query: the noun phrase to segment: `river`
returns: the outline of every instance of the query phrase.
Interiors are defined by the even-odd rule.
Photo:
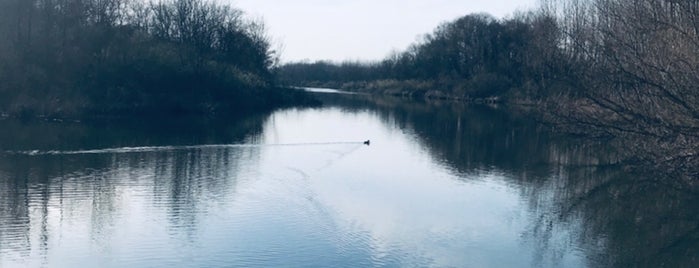
[[[325,104],[321,107],[285,109],[266,114],[236,118],[201,120],[163,120],[155,122],[24,122],[0,120],[0,267],[613,267],[644,266],[690,267],[699,264],[699,197],[651,175],[635,174],[616,164],[618,151],[603,144],[554,134],[552,129],[528,118],[523,110],[500,107],[376,98],[366,96],[316,93]]]

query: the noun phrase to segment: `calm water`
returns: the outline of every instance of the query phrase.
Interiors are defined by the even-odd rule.
[[[0,267],[477,267],[567,267],[646,266],[691,267],[699,264],[699,197],[664,183],[665,179],[631,174],[616,166],[615,151],[604,146],[573,139],[554,138],[547,129],[505,108],[418,103],[338,94],[321,96],[327,104],[323,108],[291,109],[258,116],[204,122],[186,120],[140,124],[0,121]],[[371,138],[370,147],[361,143]]]

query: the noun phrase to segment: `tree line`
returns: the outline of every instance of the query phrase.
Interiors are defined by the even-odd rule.
[[[426,81],[430,88],[440,89],[454,96],[505,96],[540,99],[562,95],[585,97],[608,109],[614,109],[628,117],[637,112],[649,118],[664,113],[676,119],[676,111],[687,117],[682,121],[693,121],[697,118],[699,67],[699,3],[695,1],[651,0],[632,1],[624,0],[544,0],[536,10],[518,13],[506,19],[496,19],[486,14],[471,14],[441,25],[404,51],[392,53],[384,59],[373,62],[297,62],[284,65],[278,71],[281,81],[292,84],[367,82],[382,80],[413,81]],[[624,104],[606,95],[612,92],[636,99],[626,99]],[[647,110],[643,101],[662,101]],[[635,112],[630,105],[641,109]],[[648,122],[654,125],[660,121]]]
[[[618,137],[614,140],[626,152],[634,158],[672,172],[677,172],[696,185],[696,176],[699,172],[699,152],[694,146],[699,140],[699,1],[649,0],[628,1],[620,0],[550,0],[542,2],[542,12],[556,18],[562,36],[558,43],[567,62],[576,72],[578,98],[560,102],[549,102],[551,110],[566,112],[551,113],[553,118],[578,130],[592,131],[601,137]]]
[[[281,82],[292,84],[308,85],[338,82],[334,85],[353,87],[378,86],[377,90],[382,90],[381,85],[399,87],[425,94],[430,90],[437,89],[450,96],[461,98],[483,98],[508,95],[516,92],[519,96],[538,97],[545,93],[541,90],[550,90],[548,83],[552,81],[564,81],[558,78],[565,68],[562,61],[558,60],[560,52],[556,46],[556,42],[560,35],[555,18],[542,13],[528,12],[518,14],[509,19],[498,20],[487,14],[471,14],[441,25],[402,52],[394,52],[382,60],[374,62],[345,62],[340,64],[324,61],[311,63],[305,62],[290,63],[280,67],[278,71]],[[351,82],[365,82],[352,84]]]
[[[699,140],[699,2],[667,0],[542,0],[538,9],[499,20],[483,14],[472,14],[444,24],[402,52],[393,53],[381,61],[365,63],[296,62],[281,66],[278,71],[281,80],[293,85],[333,86],[345,89],[459,99],[498,98],[510,102],[535,104],[549,122],[553,122],[559,129],[611,140],[631,158],[657,166],[663,170],[681,173],[692,179],[699,171],[699,150],[693,148]]]
[[[290,98],[274,88],[274,78],[270,70],[277,64],[278,54],[272,47],[261,22],[247,19],[241,10],[203,0],[0,0],[0,112],[11,115],[76,116],[88,114],[214,113],[261,109],[285,102]]]

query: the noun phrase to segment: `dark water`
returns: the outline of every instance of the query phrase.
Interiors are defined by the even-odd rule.
[[[512,109],[379,99],[357,96],[323,95],[326,107],[283,110],[266,115],[208,121],[177,120],[141,123],[0,122],[0,267],[537,267],[692,267],[699,264],[699,197],[681,189],[661,178],[630,173],[616,164],[616,151],[595,143],[552,136],[549,130]],[[361,143],[371,138],[370,147]]]

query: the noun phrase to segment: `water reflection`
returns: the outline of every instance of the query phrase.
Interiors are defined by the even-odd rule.
[[[639,174],[635,175],[616,169],[583,168],[565,173],[565,179],[547,187],[556,189],[550,211],[557,211],[553,214],[542,213],[542,223],[553,224],[567,224],[576,219],[582,227],[578,242],[588,254],[591,261],[597,266],[622,267],[636,266],[659,267],[694,267],[698,262],[697,255],[699,247],[699,219],[696,215],[698,201],[697,194],[672,186],[671,179]]]
[[[328,101],[348,106],[354,111],[375,107],[386,121],[395,120],[400,127],[419,134],[418,139],[433,155],[461,174],[471,174],[486,171],[508,174],[502,178],[526,200],[532,219],[522,236],[535,248],[534,266],[574,266],[581,265],[565,261],[568,255],[585,255],[585,265],[600,267],[626,267],[630,266],[667,267],[695,267],[699,262],[699,219],[694,212],[699,208],[699,197],[696,193],[677,185],[671,177],[648,174],[633,174],[621,165],[624,148],[606,146],[600,142],[552,135],[550,130],[523,117],[518,110],[492,109],[485,106],[464,106],[435,102],[423,103],[392,99],[356,101],[347,102],[347,98],[328,97]]]
[[[118,254],[117,250],[128,250],[130,255],[125,258],[136,263],[150,258],[158,259],[173,253],[161,252],[162,245],[174,242],[184,243],[196,241],[203,216],[216,207],[224,205],[228,197],[235,193],[239,174],[244,173],[246,169],[238,167],[243,157],[247,165],[254,165],[258,151],[254,148],[229,149],[192,150],[184,152],[92,155],[86,156],[51,156],[37,157],[15,156],[1,159],[2,163],[7,163],[12,166],[4,169],[9,171],[2,176],[2,215],[0,223],[3,227],[0,237],[3,260],[11,263],[28,260],[28,266],[35,266],[37,261],[50,261],[51,266],[73,266],[93,258],[94,266],[110,265],[102,258]],[[83,256],[73,254],[79,251]]]
[[[264,266],[310,267],[344,266],[522,267],[651,266],[692,267],[698,263],[699,231],[697,194],[680,189],[664,178],[629,173],[620,164],[618,152],[602,144],[555,136],[547,128],[527,119],[521,111],[444,103],[425,103],[347,95],[322,95],[327,107],[278,111],[273,114],[211,122],[164,122],[159,125],[111,123],[34,123],[0,122],[5,128],[27,136],[1,133],[1,151],[93,152],[89,154],[34,154],[0,153],[0,267],[29,266],[170,267],[174,266],[237,267]],[[103,150],[107,148],[144,148],[148,150]],[[361,144],[371,138],[371,147]]]

